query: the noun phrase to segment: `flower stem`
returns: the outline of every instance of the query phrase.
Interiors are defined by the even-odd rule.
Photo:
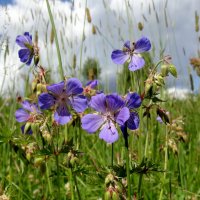
[[[149,140],[149,129],[148,131],[149,124],[149,120],[147,117],[147,132],[146,136],[145,145],[144,158],[148,157],[147,156],[147,152]]]
[[[52,192],[51,183],[49,179],[49,172],[47,164],[47,160],[45,163],[46,169],[46,177],[48,185],[48,190],[49,188],[50,197],[52,194]]]
[[[147,152],[149,140],[149,120],[147,116],[147,132],[146,136],[145,145],[144,155],[143,159],[146,159],[147,155]],[[138,191],[139,199],[141,196],[141,188],[143,175],[144,174],[140,173],[138,187]]]
[[[62,65],[62,61],[61,56],[59,45],[57,34],[54,21],[50,6],[49,1],[47,0],[46,1],[48,12],[50,19],[52,27],[53,33],[54,33],[56,46],[58,59],[59,65],[59,72],[62,80],[63,78],[64,80],[64,73]]]
[[[128,136],[127,128],[126,123],[124,129],[123,133],[125,141],[126,155],[126,167],[127,179],[128,191],[128,195],[127,197],[129,197],[126,199],[131,200],[131,186],[130,177],[130,173],[129,158],[129,151]]]
[[[85,38],[84,33],[85,29],[86,17],[86,12],[87,4],[87,0],[85,0],[85,9],[84,22],[83,27],[82,38],[81,43],[80,58],[80,67],[79,65],[80,69],[79,72],[80,72],[79,76],[80,76],[82,72],[81,68],[82,70],[82,56],[83,48],[84,36]]]
[[[59,127],[57,130],[56,137],[57,142],[56,140],[55,154],[56,162],[57,176],[57,183],[58,193],[57,196],[59,200],[60,198],[60,180],[59,165],[59,146],[58,148],[59,144]]]
[[[75,199],[74,190],[73,176],[72,168],[71,167],[69,171],[70,175],[70,186],[71,196],[71,200],[74,200]]]
[[[59,158],[57,154],[56,156],[56,160],[57,174],[57,185],[58,189],[57,198],[60,199],[60,182],[59,169]]]
[[[166,126],[165,133],[165,154],[164,169],[163,181],[165,184],[166,174],[167,167],[168,157],[168,131]],[[163,193],[164,189],[164,185],[163,183],[162,188],[160,192],[159,200],[162,200]]]
[[[129,159],[129,150],[130,149],[126,148],[126,168],[127,178],[128,192],[128,198],[126,199],[131,200],[131,189],[130,174]]]
[[[111,166],[113,169],[113,163],[114,157],[113,153],[114,155],[114,144],[112,142],[111,146],[112,144],[111,149]]]
[[[81,200],[81,196],[80,193],[77,182],[76,176],[74,175],[73,177],[74,179],[75,186],[77,190],[78,199]],[[72,175],[73,175],[73,171],[72,170]]]
[[[141,195],[141,187],[142,183],[143,173],[140,173],[138,187],[138,197],[142,196]]]

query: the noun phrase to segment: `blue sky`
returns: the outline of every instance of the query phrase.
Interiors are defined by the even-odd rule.
[[[13,0],[0,0],[0,5],[6,5],[11,4],[15,1]],[[60,0],[63,2],[68,1],[72,1],[70,0]]]
[[[0,0],[0,4],[3,5],[11,4],[13,1],[14,0]]]
[[[199,0],[191,0],[193,1],[184,0],[168,1],[166,12],[168,22],[168,26],[165,25],[165,17],[164,12],[166,0],[154,0],[159,20],[157,24],[155,12],[153,10],[152,0],[148,0],[128,1],[132,4],[130,10],[130,21],[127,20],[127,15],[125,3],[120,0],[109,0],[109,4],[104,5],[102,0],[88,0],[87,2],[90,9],[92,19],[92,23],[86,23],[85,28],[85,36],[83,56],[83,62],[88,56],[97,58],[100,62],[102,70],[102,78],[115,83],[115,75],[121,70],[123,66],[116,66],[109,57],[113,49],[119,49],[125,40],[136,40],[143,36],[149,37],[154,47],[151,52],[156,61],[159,60],[160,52],[164,50],[166,55],[171,55],[173,59],[173,63],[177,66],[178,72],[178,79],[168,79],[168,87],[190,88],[188,72],[192,73],[195,84],[196,91],[200,85],[200,80],[190,66],[189,59],[197,56],[197,51],[200,47],[198,41],[199,33],[195,33],[195,21],[194,14],[197,9],[199,4]],[[49,37],[51,30],[47,23],[49,19],[46,7],[45,0],[0,0],[0,5],[7,5],[12,2],[14,4],[9,5],[7,10],[0,7],[0,36],[0,45],[4,37],[9,37],[10,52],[4,64],[4,52],[0,50],[0,87],[1,85],[5,67],[6,71],[6,83],[12,83],[11,78],[17,80],[16,74],[25,73],[27,68],[23,68],[23,70],[18,70],[20,64],[17,52],[19,48],[15,43],[16,35],[23,34],[24,31],[28,31],[34,36],[35,31],[38,30],[41,57],[43,65],[48,66],[48,59],[51,58],[51,65],[54,66],[52,74],[57,74],[56,67],[57,63],[56,54],[56,50],[55,45],[45,44],[46,39],[45,33],[46,29]],[[70,4],[66,3],[73,0],[54,0],[55,4],[52,8],[57,29],[63,34],[62,51],[63,65],[68,69],[72,62],[73,54],[77,55],[77,61],[80,60],[80,45],[82,40],[85,6],[84,0],[74,0],[74,6],[73,13]],[[91,32],[93,23],[102,32],[95,35]],[[140,32],[137,27],[138,22],[144,23],[144,29]],[[44,49],[48,48],[49,57]],[[41,2],[39,6],[36,2]],[[187,15],[184,13],[187,9]],[[15,73],[12,72],[15,68]],[[79,61],[77,65],[79,68]]]

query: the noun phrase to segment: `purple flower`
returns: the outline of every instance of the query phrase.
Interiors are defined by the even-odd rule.
[[[48,93],[42,93],[39,97],[39,105],[41,109],[48,109],[54,106],[56,110],[54,114],[54,118],[56,122],[62,125],[63,125],[69,122],[72,118],[70,111],[73,109],[77,112],[83,112],[87,107],[87,99],[82,95],[81,94],[83,91],[82,85],[80,81],[76,78],[71,78],[64,82],[64,81],[57,84],[52,84],[54,85],[47,86]]]
[[[28,101],[23,101],[22,104],[22,108],[18,109],[15,113],[16,120],[19,122],[27,122],[32,123],[36,122],[38,114],[41,114],[41,110],[40,112],[36,104],[32,104]],[[32,131],[30,127],[27,131],[28,134],[32,134]],[[21,128],[22,132],[23,134],[24,132],[24,130],[25,126],[24,124]]]
[[[156,119],[158,122],[162,124],[163,122],[162,118],[158,115]],[[166,115],[169,116],[169,112],[167,110]]]
[[[127,108],[128,107],[130,111],[130,117],[127,121],[127,127],[132,130],[134,130],[138,128],[139,126],[139,122],[140,122],[138,113],[134,110],[137,108],[139,108],[142,102],[140,96],[136,93],[128,93],[125,100]]]
[[[118,140],[118,132],[116,128],[116,124],[120,125],[121,126],[127,121],[130,115],[129,110],[125,105],[125,104],[122,98],[116,94],[106,95],[103,93],[97,95],[92,97],[90,103],[90,107],[97,111],[97,113],[92,114],[88,114],[83,117],[81,121],[82,123],[82,128],[87,131],[87,132],[92,133],[96,132],[100,127],[101,129],[100,133],[98,138],[102,139],[108,143],[112,143]]]
[[[23,49],[20,49],[18,52],[19,57],[21,62],[25,63],[26,65],[30,65],[33,57],[34,55],[34,49],[32,41],[32,35],[31,35],[27,32],[25,32],[24,35],[18,35],[16,39],[16,43]]]
[[[130,71],[135,71],[143,67],[145,63],[144,59],[139,54],[147,51],[150,50],[151,46],[151,44],[148,38],[144,37],[143,37],[136,42],[137,43],[130,44],[130,41],[126,41],[124,45],[123,50],[114,50],[112,53],[111,57],[114,63],[119,64],[123,64],[127,61],[130,61],[129,66],[128,66]]]
[[[94,89],[98,84],[98,80],[95,79],[95,80],[88,81],[86,84],[86,87],[91,87],[89,88]]]
[[[84,93],[83,91],[84,95],[86,95],[89,99],[89,97],[93,96],[97,93],[100,93],[100,91],[95,90],[95,89],[99,83],[98,80],[92,80],[87,82],[85,87],[84,88]]]
[[[131,129],[129,130],[134,130],[138,128],[139,126],[140,121],[138,113],[134,110],[137,108],[139,108],[142,102],[140,96],[136,93],[128,93],[125,100],[125,104],[128,108],[130,112],[130,116],[126,123],[121,126],[120,127],[121,130],[123,134],[125,141],[125,145],[128,149],[128,135],[127,128]]]

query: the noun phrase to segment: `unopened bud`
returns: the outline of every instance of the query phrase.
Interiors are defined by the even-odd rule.
[[[35,57],[34,55],[34,63],[37,67],[37,63],[38,64],[40,59],[39,56],[40,55],[36,55]]]
[[[145,85],[145,94],[149,94],[148,93],[152,87],[153,81],[152,83],[152,79],[147,79]]]
[[[24,130],[24,134],[25,134],[29,131],[31,127],[31,123],[29,122],[28,121],[25,125]]]
[[[32,86],[32,91],[35,92],[37,87],[38,81],[36,78],[34,81],[33,79]]]
[[[39,131],[39,127],[38,123],[31,123],[31,131],[32,129],[33,133],[37,133],[38,129]]]
[[[112,200],[112,196],[109,191],[106,191],[104,195],[104,200]]]
[[[115,191],[113,191],[112,198],[112,200],[119,200],[120,198],[119,197],[119,193],[118,193]]]
[[[26,155],[27,160],[30,161],[31,157],[31,153],[29,152],[27,152]]]
[[[42,157],[38,157],[34,159],[34,166],[36,167],[40,166],[44,159]]]
[[[79,160],[77,157],[73,157],[70,159],[70,163],[73,168],[78,162]]]
[[[161,73],[163,77],[164,77],[168,76],[169,70],[168,69],[168,65],[164,64],[161,66]]]
[[[50,143],[52,138],[51,134],[47,131],[44,131],[44,133],[42,135],[45,140],[49,143]]]
[[[169,66],[169,71],[171,74],[173,76],[177,78],[177,71],[175,66],[171,64]]]
[[[105,179],[105,184],[107,185],[111,183],[113,183],[114,179],[114,178],[113,174],[108,174]]]

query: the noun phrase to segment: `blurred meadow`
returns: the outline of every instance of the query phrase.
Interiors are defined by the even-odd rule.
[[[92,199],[160,199],[195,200],[200,199],[200,93],[200,35],[199,26],[200,4],[199,0],[96,0],[0,0],[0,170],[0,200],[17,199]],[[115,143],[109,144],[99,138],[99,130],[94,134],[90,134],[81,128],[83,115],[90,113],[92,109],[88,108],[87,113],[74,113],[71,121],[64,125],[57,126],[53,120],[52,110],[44,112],[45,120],[25,128],[27,133],[31,127],[33,134],[22,134],[20,128],[21,124],[16,121],[16,110],[20,108],[22,100],[28,100],[35,103],[40,95],[47,90],[46,85],[60,82],[71,77],[77,77],[86,89],[86,82],[98,79],[99,85],[92,96],[100,91],[107,93],[118,93],[124,97],[128,92],[136,92],[141,96],[142,104],[137,110],[140,120],[139,128],[132,130],[128,130],[128,148],[126,144],[126,137],[119,130],[119,138]],[[126,40],[136,41],[144,36],[151,41],[151,50],[142,54],[146,65],[140,70],[133,72],[128,69],[127,62],[123,65],[115,65],[111,58],[112,50],[121,49]],[[18,56],[19,47],[16,43],[16,37],[23,34],[28,31],[32,36],[32,40],[39,48],[39,60],[40,66],[38,70],[36,61],[29,66],[21,62]],[[165,61],[166,56],[170,56],[176,69],[165,73],[158,68],[159,62]],[[39,69],[45,69],[43,80],[38,82]],[[48,128],[48,132],[43,131],[44,126]],[[154,78],[158,75],[162,80]],[[162,123],[156,118],[161,117]],[[157,72],[153,74],[155,68]]]

